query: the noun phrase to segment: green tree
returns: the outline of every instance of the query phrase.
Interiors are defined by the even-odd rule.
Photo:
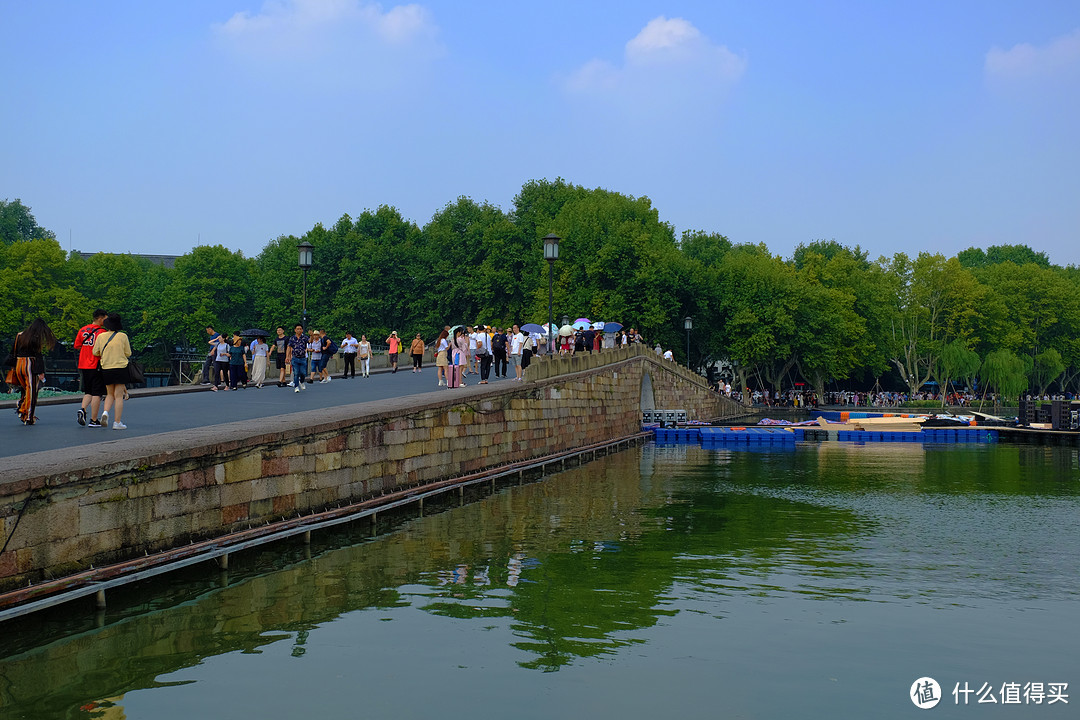
[[[39,226],[30,209],[18,199],[12,201],[0,200],[0,244],[10,244],[21,241],[27,241],[43,239],[55,239],[55,233]]]
[[[39,316],[50,326],[57,338],[70,343],[76,332],[86,318],[88,301],[78,290],[79,280],[78,268],[67,261],[64,251],[54,239],[36,239],[0,246],[0,336],[12,337]]]
[[[1051,263],[1048,256],[1043,252],[1037,252],[1026,245],[1007,245],[991,246],[984,251],[979,248],[972,247],[958,253],[957,260],[965,267],[971,269],[979,269],[1006,262],[1021,265],[1032,263],[1044,268],[1051,268]]]
[[[650,341],[677,348],[683,345],[684,293],[687,281],[687,266],[677,247],[672,226],[660,221],[658,213],[647,197],[636,198],[598,189],[566,202],[552,222],[551,231],[563,238],[560,247],[560,260],[555,264],[556,296],[564,312],[572,317],[583,315],[595,320],[614,321],[639,328]],[[535,238],[531,255],[539,277],[533,288],[533,313],[542,317],[546,315],[547,297],[541,239],[545,232]]]
[[[856,375],[868,376],[877,380],[889,367],[891,342],[890,325],[897,312],[897,297],[895,277],[886,272],[882,265],[870,262],[858,246],[850,249],[831,241],[798,246],[793,256],[793,262],[805,282],[839,292],[851,300],[843,305],[843,312],[852,311],[855,317],[847,320],[838,315],[838,329],[842,334],[838,339],[838,348],[846,347],[847,360],[843,364],[842,374],[834,375],[823,379],[841,379]],[[808,382],[820,388],[820,382],[816,383],[807,378]]]
[[[958,338],[969,343],[978,342],[974,332],[979,301],[985,292],[972,273],[960,265],[956,258],[947,259],[942,255],[922,252],[913,262],[903,252],[894,256],[889,266],[897,284],[899,305],[897,314],[891,325],[893,340],[891,359],[912,395],[931,378],[945,345]]]
[[[149,337],[175,342],[183,339],[197,346],[205,339],[204,328],[209,325],[222,332],[232,332],[248,328],[256,319],[253,285],[255,263],[238,252],[233,252],[220,245],[212,246],[199,246],[176,260],[173,275],[155,307],[146,314],[146,332]]]
[[[542,256],[537,239],[527,237],[497,206],[462,197],[439,211],[422,230],[422,257],[425,267],[417,267],[418,293],[425,298],[424,309],[417,315],[433,330],[455,324],[528,322],[533,311],[533,291],[540,285]]]
[[[289,334],[302,317],[302,272],[298,265],[298,245],[302,240],[290,235],[278,237],[268,243],[255,259],[255,279],[254,297],[256,316],[262,328],[270,332],[278,326],[283,326]],[[323,262],[316,248],[313,252],[315,263]]]
[[[1000,349],[989,353],[983,361],[980,371],[980,377],[984,385],[984,400],[985,393],[989,388],[993,388],[995,392],[995,408],[999,406],[1002,399],[1011,400],[1019,397],[1028,384],[1026,365],[1023,360],[1007,349]]]
[[[957,378],[972,379],[981,365],[981,360],[978,354],[967,346],[966,342],[960,339],[955,339],[943,347],[937,362],[935,377],[942,391],[942,407],[945,407],[949,383]]]
[[[782,380],[795,364],[798,338],[798,304],[801,299],[795,267],[771,255],[764,246],[738,245],[723,257],[718,277],[724,288],[724,344],[739,381],[740,388],[747,388],[750,375],[756,375],[760,385],[778,388]]]
[[[1065,272],[1057,268],[1046,268],[1034,263],[1019,265],[1003,261],[980,272],[981,280],[992,288],[1008,311],[1000,316],[997,345],[1028,357],[1035,365],[1035,377],[1041,376],[1038,366],[1040,356],[1047,348],[1055,348],[1061,357],[1069,351],[1068,342],[1080,334],[1080,300],[1077,286]]]
[[[379,343],[394,329],[407,338],[417,331],[430,338],[436,327],[423,322],[422,316],[430,301],[425,295],[425,267],[420,255],[422,240],[421,231],[415,224],[404,219],[396,208],[381,206],[374,212],[367,210],[360,214],[343,237],[348,250],[341,259],[338,278],[332,282],[333,292],[326,324],[339,332],[349,329],[356,333],[367,333],[372,340]]]
[[[1064,373],[1066,367],[1060,352],[1056,349],[1051,347],[1038,354],[1034,362],[1033,378],[1038,395],[1043,395],[1052,383]]]

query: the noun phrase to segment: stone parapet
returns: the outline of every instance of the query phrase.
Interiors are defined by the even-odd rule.
[[[640,430],[643,401],[654,407],[684,408],[692,420],[736,415],[742,408],[708,390],[699,376],[634,348],[575,358],[538,361],[528,368],[529,382],[458,389],[266,418],[257,427],[241,422],[123,440],[64,451],[16,456],[0,478],[0,539],[11,539],[0,559],[0,589],[6,589],[202,539],[400,489],[631,435]],[[547,375],[540,369],[559,366],[560,372]]]

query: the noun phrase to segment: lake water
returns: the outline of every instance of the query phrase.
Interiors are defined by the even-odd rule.
[[[0,627],[0,718],[609,718],[761,718],[910,717],[921,712],[910,699],[915,679],[932,676],[941,686],[933,717],[1075,717],[1080,700],[1080,471],[1077,449],[1007,445],[850,444],[833,442],[756,450],[647,445],[467,503],[421,517],[399,517],[372,537],[366,520],[338,533],[317,533],[309,549],[297,542],[233,556],[228,574],[202,566],[109,594],[110,609],[97,617],[85,603]]]

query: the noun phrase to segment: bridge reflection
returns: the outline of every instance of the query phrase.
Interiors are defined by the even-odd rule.
[[[820,538],[842,543],[868,528],[850,512],[761,495],[725,493],[725,472],[740,476],[763,472],[759,456],[716,455],[714,463],[724,471],[699,477],[677,476],[685,449],[647,446],[612,455],[537,483],[507,489],[476,502],[419,518],[399,518],[393,531],[373,539],[365,523],[317,538],[309,548],[299,542],[234,556],[229,574],[194,568],[110,597],[110,612],[94,623],[70,620],[72,608],[7,626],[0,661],[0,707],[34,718],[115,715],[121,710],[91,703],[166,684],[166,676],[228,652],[255,653],[273,643],[292,643],[292,655],[301,657],[312,632],[346,614],[369,608],[418,607],[433,615],[461,619],[501,618],[509,624],[522,666],[552,672],[578,659],[600,656],[643,640],[639,633],[675,613],[674,587],[711,587],[737,564],[739,572],[766,575],[779,561],[819,564]]]

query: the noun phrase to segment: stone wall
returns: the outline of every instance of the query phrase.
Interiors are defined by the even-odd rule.
[[[65,575],[88,568],[285,518],[367,498],[386,492],[634,434],[640,430],[643,380],[647,373],[653,407],[686,408],[691,419],[734,415],[742,409],[653,355],[629,354],[594,369],[535,381],[450,390],[268,418],[256,433],[246,421],[68,450],[59,461],[51,452],[17,456],[0,481],[0,538],[12,538],[0,561],[0,590]]]

